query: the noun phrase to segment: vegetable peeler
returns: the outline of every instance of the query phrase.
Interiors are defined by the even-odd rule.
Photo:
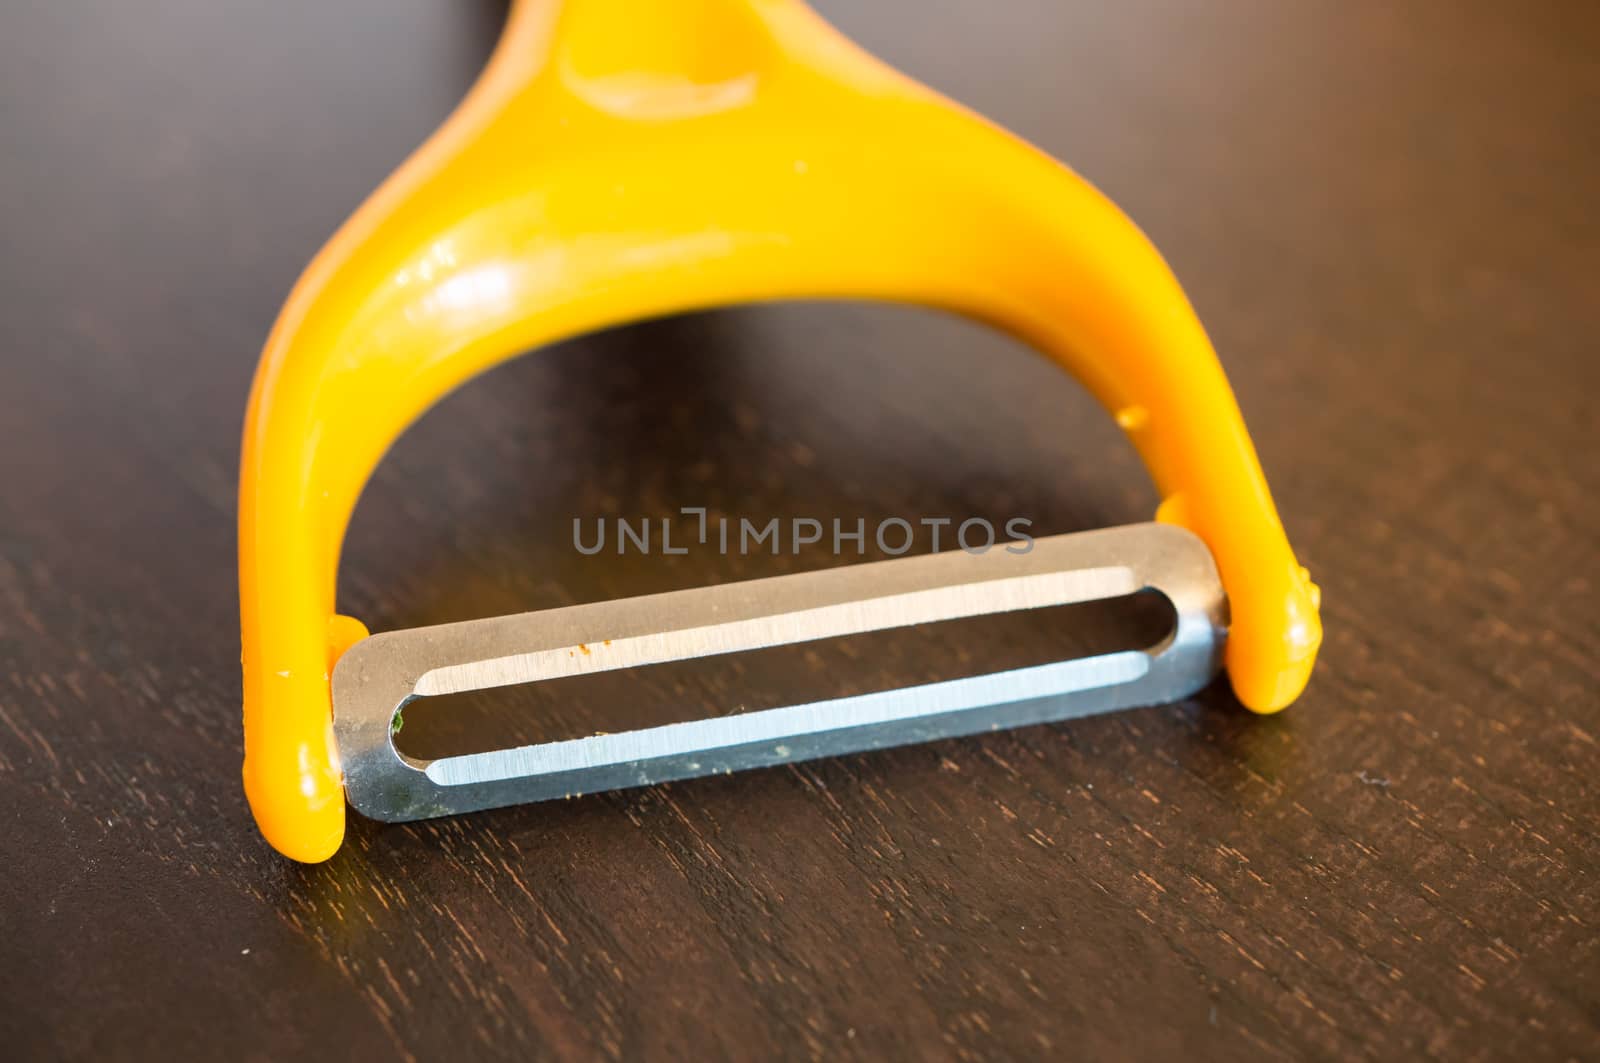
[[[239,521],[246,794],[262,834],[285,855],[310,863],[331,857],[343,840],[346,801],[375,819],[406,820],[978,732],[1187,697],[1225,668],[1240,702],[1264,714],[1289,705],[1306,685],[1321,638],[1318,590],[1292,553],[1237,405],[1204,330],[1160,254],[1113,204],[1059,162],[868,56],[798,0],[517,0],[489,65],[454,114],[335,234],[298,281],[269,336],[252,387],[244,428]],[[1073,372],[1131,438],[1163,497],[1154,523],[1036,540],[1029,552],[947,553],[379,635],[335,611],[335,578],[344,531],[362,487],[390,444],[433,403],[465,380],[520,352],[620,322],[718,305],[795,298],[875,299],[938,306],[1006,329]],[[395,749],[391,721],[416,698],[1141,592],[1166,594],[1178,620],[1158,646],[939,683],[627,732],[423,762]]]

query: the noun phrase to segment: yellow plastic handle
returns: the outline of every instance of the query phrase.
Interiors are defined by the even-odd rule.
[[[308,863],[332,856],[343,838],[345,809],[331,722],[329,674],[338,654],[367,632],[358,622],[335,614],[335,579],[342,539],[358,494],[387,447],[423,411],[462,381],[517,353],[599,327],[686,309],[757,300],[823,297],[903,301],[946,308],[1002,327],[1052,356],[1090,388],[1132,438],[1165,500],[1158,515],[1194,530],[1214,552],[1232,607],[1226,664],[1239,699],[1261,713],[1283,708],[1306,684],[1320,638],[1317,591],[1292,555],[1232,393],[1200,324],[1158,252],[1114,205],[1060,163],[867,56],[797,0],[519,0],[487,70],[451,119],[355,213],[305,271],[271,332],[252,388],[244,434],[239,500],[246,792],[261,831],[283,853]]]

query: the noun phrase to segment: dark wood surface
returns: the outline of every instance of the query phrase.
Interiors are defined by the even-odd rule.
[[[343,852],[323,867],[287,863],[255,834],[241,794],[234,511],[238,429],[255,356],[289,283],[338,221],[450,108],[487,54],[505,10],[493,2],[21,2],[0,12],[0,1053],[10,1059],[137,1057],[344,1058],[1586,1058],[1600,1057],[1600,902],[1596,399],[1600,276],[1600,7],[1589,3],[1102,2],[826,3],[823,9],[870,48],[1066,158],[1123,205],[1166,252],[1222,351],[1296,546],[1325,589],[1326,646],[1310,692],[1281,718],[1252,718],[1219,687],[1190,703],[990,737],[398,828],[354,820]],[[1074,383],[1012,342],[965,323],[902,308],[797,305],[740,309],[632,327],[520,359],[449,398],[398,445],[363,500],[347,546],[340,603],[379,630],[829,565],[827,556],[582,558],[570,546],[572,517],[669,515],[685,504],[748,515],[1029,517],[1041,534],[1147,519],[1155,499],[1130,449]],[[928,635],[862,656],[839,646],[643,689],[641,700],[702,707],[746,686],[766,696],[916,680],[952,656],[1049,655],[1056,633],[1017,626]]]

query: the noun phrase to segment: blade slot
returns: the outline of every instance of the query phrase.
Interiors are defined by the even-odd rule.
[[[1155,592],[1143,592],[1111,599],[937,622],[623,669],[603,671],[545,681],[416,698],[407,702],[393,742],[401,755],[420,761],[645,729],[702,718],[717,718],[808,702],[851,697],[899,687],[924,685],[1124,650],[1148,650],[1169,636],[1176,623],[1171,603]]]

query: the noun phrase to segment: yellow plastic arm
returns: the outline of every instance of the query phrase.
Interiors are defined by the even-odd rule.
[[[1046,352],[1081,379],[1131,436],[1165,500],[1158,515],[1196,531],[1214,552],[1233,610],[1226,664],[1239,699],[1261,713],[1283,708],[1304,688],[1320,639],[1316,589],[1293,558],[1234,398],[1200,324],[1160,255],[1116,207],[1063,165],[867,56],[795,0],[520,0],[486,72],[451,119],[355,213],[305,271],[270,335],[252,388],[244,435],[239,499],[246,792],[263,834],[283,853],[308,863],[332,856],[342,840],[345,813],[338,756],[332,739],[329,673],[339,654],[367,631],[335,611],[335,580],[342,537],[360,491],[385,450],[415,418],[462,381],[516,354],[588,330],[686,309],[758,300],[823,297],[892,300],[942,307],[995,324]]]

